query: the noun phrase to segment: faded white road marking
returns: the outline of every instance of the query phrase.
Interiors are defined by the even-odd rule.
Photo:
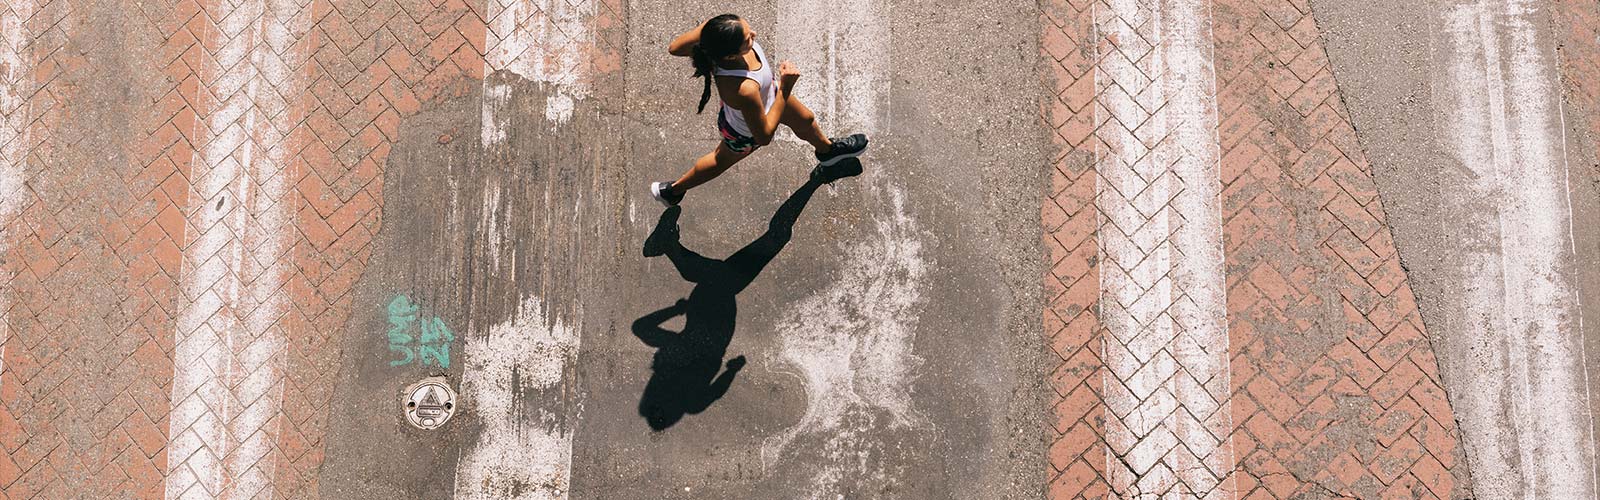
[[[558,385],[570,375],[579,349],[579,330],[547,315],[540,300],[532,297],[523,300],[516,318],[492,327],[486,337],[468,339],[465,346],[462,388],[466,412],[477,416],[483,427],[457,467],[455,493],[457,499],[495,499],[542,500],[567,498],[570,484],[573,430],[580,408],[565,401],[573,396]]]
[[[1472,353],[1477,369],[1463,371],[1455,396],[1475,482],[1491,495],[1509,498],[1595,498],[1595,456],[1581,339],[1578,290],[1568,279],[1576,269],[1565,181],[1565,150],[1554,134],[1563,127],[1559,117],[1560,93],[1553,64],[1536,25],[1546,21],[1531,0],[1485,0],[1453,6],[1446,11],[1436,50],[1441,73],[1449,75],[1438,94],[1443,115],[1438,121],[1462,171],[1452,171],[1457,192],[1444,194],[1463,214],[1451,220],[1471,241],[1460,250],[1466,262],[1461,272],[1468,282],[1462,293],[1447,296],[1464,315],[1446,319],[1463,338],[1474,339]]]
[[[1112,376],[1104,384],[1104,399],[1111,414],[1106,423],[1109,480],[1117,494],[1168,494],[1180,482],[1197,495],[1209,492],[1225,479],[1235,463],[1228,440],[1207,428],[1230,429],[1231,413],[1224,402],[1230,389],[1221,221],[1218,138],[1209,5],[1201,0],[1114,0],[1095,7],[1094,20],[1107,39],[1095,76],[1098,96],[1094,121],[1106,149],[1099,161],[1096,205],[1101,215],[1100,317],[1107,330],[1102,357]]]
[[[10,10],[0,10],[0,78],[0,255],[4,255],[15,235],[7,228],[22,206],[26,160],[32,116],[28,104],[29,97],[20,93],[32,87],[33,70],[31,36],[25,22],[37,11],[37,5],[31,0],[13,0],[6,3]],[[0,289],[0,376],[5,373],[4,354],[11,329],[7,316],[10,305],[7,291]],[[12,278],[9,269],[0,266],[0,283],[9,283]]]
[[[850,484],[861,475],[884,476],[888,467],[871,453],[874,447],[862,444],[877,430],[927,425],[912,406],[911,387],[913,372],[922,362],[912,349],[925,266],[916,222],[905,211],[903,193],[892,185],[887,188],[889,214],[874,219],[875,233],[866,241],[851,246],[838,261],[849,263],[839,281],[826,289],[801,301],[778,325],[778,355],[804,378],[807,397],[806,411],[797,425],[763,443],[763,461],[769,466],[778,461],[797,437],[816,436],[824,441],[824,459],[813,479],[812,498],[834,498],[842,485]]]
[[[804,75],[795,92],[799,99],[817,114],[826,131],[840,135],[859,132],[870,135],[888,133],[890,124],[891,56],[890,14],[888,0],[797,0],[778,3],[778,16],[776,26],[776,52],[768,54],[774,61],[791,60]]]
[[[587,96],[586,48],[593,46],[593,36],[590,25],[598,7],[598,0],[489,0],[487,7],[486,51],[485,60],[487,72],[506,71],[531,81],[547,84],[545,115],[550,122],[560,124],[570,119],[577,100]],[[487,145],[503,141],[508,118],[502,115],[507,109],[510,86],[505,80],[486,78],[484,83],[483,126],[483,143]]]
[[[169,498],[244,498],[273,495],[271,484],[277,460],[275,446],[283,379],[283,327],[277,322],[287,312],[290,298],[283,288],[290,269],[284,257],[292,245],[293,153],[288,134],[301,114],[291,100],[302,93],[296,89],[306,46],[295,37],[309,29],[311,9],[293,3],[257,0],[215,5],[219,29],[204,41],[212,57],[200,71],[202,94],[211,98],[194,133],[198,149],[192,173],[193,189],[186,204],[187,234],[198,235],[184,249],[182,264],[184,303],[178,314],[169,434],[166,494]]]
[[[507,130],[510,118],[502,115],[510,106],[510,93],[512,89],[510,84],[503,82],[493,82],[493,77],[487,77],[483,83],[481,108],[481,144],[486,147],[493,145],[502,144],[507,140]]]
[[[885,462],[881,450],[866,436],[884,430],[930,425],[916,413],[911,400],[912,373],[922,361],[911,351],[922,277],[926,273],[918,229],[905,209],[902,191],[869,171],[864,180],[873,194],[884,199],[888,215],[875,219],[876,234],[868,241],[849,247],[842,262],[850,262],[839,283],[804,300],[779,326],[778,354],[804,378],[808,403],[801,421],[784,433],[768,439],[763,446],[763,461],[770,466],[781,459],[796,438],[820,438],[823,460],[814,473],[812,498],[836,498],[844,485],[866,480],[893,481],[899,469]],[[800,0],[779,3],[775,41],[768,55],[773,61],[791,60],[806,76],[796,90],[797,97],[817,114],[825,129],[837,135],[860,132],[871,135],[888,133],[891,80],[889,9],[887,0]]]
[[[573,425],[580,411],[558,388],[578,350],[578,330],[548,316],[538,298],[527,298],[514,321],[492,327],[487,337],[467,339],[462,385],[468,412],[476,414],[484,427],[456,469],[456,497],[472,499],[491,498],[546,499],[567,498],[570,481]],[[481,144],[487,148],[504,145],[519,110],[514,107],[515,78],[544,84],[545,120],[557,126],[571,119],[577,102],[588,95],[586,51],[594,45],[590,26],[599,4],[593,0],[490,0],[487,9],[485,72],[504,72],[485,76],[481,106]],[[504,218],[512,215],[501,211],[504,186],[489,178],[477,230],[486,238],[490,260],[498,266]],[[558,392],[532,399],[550,406],[528,406],[530,393]]]
[[[502,203],[503,189],[501,177],[492,175],[483,177],[483,199],[475,229],[482,241],[482,245],[488,253],[490,269],[501,269],[501,250],[508,243],[502,231],[507,225],[508,218],[514,215],[507,213]],[[455,203],[453,198],[451,205],[453,212],[459,213],[462,209],[460,203]]]

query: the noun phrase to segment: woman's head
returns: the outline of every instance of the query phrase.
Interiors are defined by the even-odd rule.
[[[715,17],[706,22],[701,31],[699,42],[694,46],[692,58],[695,70],[693,77],[704,77],[705,85],[699,107],[701,113],[710,96],[710,88],[716,63],[723,60],[735,60],[751,50],[755,33],[746,22],[736,15],[724,14]]]

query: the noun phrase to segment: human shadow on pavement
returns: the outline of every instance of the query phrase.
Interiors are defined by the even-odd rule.
[[[644,245],[644,256],[666,255],[684,280],[696,284],[687,298],[677,300],[673,305],[645,315],[633,322],[632,331],[645,344],[657,349],[652,365],[653,373],[641,396],[639,412],[653,430],[661,431],[677,423],[686,414],[699,414],[725,394],[746,362],[744,355],[730,359],[723,370],[723,358],[734,334],[737,311],[736,296],[750,284],[791,239],[793,226],[813,194],[822,184],[861,173],[859,160],[849,159],[815,174],[779,207],[762,235],[725,259],[711,259],[683,247],[679,241],[677,220],[682,209],[675,206],[666,210]],[[674,332],[661,327],[662,323],[680,315],[685,317],[682,331]]]

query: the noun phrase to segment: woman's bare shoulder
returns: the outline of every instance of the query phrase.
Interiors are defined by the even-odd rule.
[[[743,103],[760,103],[760,85],[755,81],[747,78],[731,76],[717,76],[715,79],[718,93],[722,100],[735,107]]]

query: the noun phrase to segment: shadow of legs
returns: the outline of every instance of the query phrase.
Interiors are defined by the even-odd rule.
[[[789,196],[773,215],[765,232],[755,240],[745,246],[726,259],[727,264],[737,272],[739,281],[728,283],[740,291],[747,286],[791,240],[793,227],[812,196],[822,184],[816,180],[809,180]]]
[[[678,207],[668,208],[646,241],[645,256],[666,255],[682,278],[696,285],[688,297],[660,310],[642,316],[632,324],[633,333],[645,344],[657,349],[652,364],[652,377],[647,383],[639,404],[639,413],[653,430],[659,431],[675,425],[686,414],[699,413],[724,396],[745,364],[743,355],[730,360],[724,370],[722,360],[734,332],[737,307],[736,298],[790,241],[794,224],[823,180],[813,178],[794,191],[775,212],[765,233],[724,260],[707,258],[682,246],[677,236]],[[685,316],[683,331],[673,332],[660,325],[679,315]]]

